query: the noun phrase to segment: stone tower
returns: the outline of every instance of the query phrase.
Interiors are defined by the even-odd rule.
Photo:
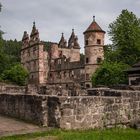
[[[104,39],[105,31],[102,30],[100,26],[99,26],[95,20],[95,16],[94,15],[92,23],[90,25],[84,33],[85,49],[85,85],[87,88],[92,87],[91,80],[92,75],[100,65],[102,61],[104,58],[104,48],[103,50],[104,44]]]
[[[21,58],[21,62],[23,66],[27,69],[29,73],[28,82],[30,84],[36,84],[38,85],[46,83],[47,73],[47,52],[44,51],[44,46],[43,42],[40,41],[39,34],[38,30],[36,28],[35,23],[34,21],[31,33],[29,39],[29,36],[25,30],[22,40]]]

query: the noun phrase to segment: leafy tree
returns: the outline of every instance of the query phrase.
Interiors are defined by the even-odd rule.
[[[107,85],[105,86],[114,85],[123,84],[127,84],[127,73],[123,71],[125,70],[129,67],[128,65],[121,63],[116,63],[116,62],[114,63],[104,62],[102,66],[96,70],[96,71],[92,77],[92,83],[94,86],[99,85]]]
[[[3,80],[7,80],[11,82],[15,83],[19,85],[25,85],[27,76],[28,76],[28,72],[19,64],[16,65],[12,67],[8,70],[5,70],[2,74],[2,78]]]
[[[137,62],[140,58],[140,19],[136,17],[137,16],[132,13],[134,12],[130,12],[127,10],[122,10],[121,14],[120,14],[114,22],[109,25],[109,32],[108,32],[111,37],[113,49],[112,54],[113,52],[114,57],[116,57],[115,61],[120,62],[120,61],[125,63],[131,65]]]
[[[0,31],[0,41],[2,38],[2,34],[4,33],[1,29]],[[1,2],[0,5],[0,11],[1,13],[2,6]]]

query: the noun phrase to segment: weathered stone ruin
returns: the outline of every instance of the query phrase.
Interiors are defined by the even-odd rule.
[[[39,34],[34,22],[30,38],[25,30],[22,40],[23,44],[21,52],[21,62],[25,68],[29,71],[28,83],[27,87],[23,87],[0,84],[0,114],[5,115],[23,120],[39,125],[43,126],[67,129],[91,129],[98,128],[124,127],[137,126],[140,122],[140,86],[127,86],[117,87],[92,88],[91,80],[91,76],[101,64],[101,62],[104,58],[103,54],[104,40],[104,35],[105,33],[97,23],[96,23],[94,18],[92,23],[84,33],[85,51],[85,55],[84,60],[80,59],[80,47],[78,41],[73,29],[67,45],[67,42],[63,35],[63,33],[59,43],[53,43],[50,48],[46,51],[44,47],[44,42],[40,41]],[[138,72],[135,68],[129,72],[129,81],[139,83],[138,76],[137,78]]]
[[[65,38],[63,32],[60,41],[57,43],[51,43],[51,45],[46,47],[45,43],[42,41],[40,41],[39,34],[39,32],[34,23],[33,24],[32,30],[30,35],[30,37],[26,31],[24,32],[22,40],[21,59],[21,64],[27,69],[29,73],[28,82],[29,84],[44,85],[56,85],[65,87],[69,87],[74,84],[78,84],[82,87],[88,87],[86,88],[92,87],[91,81],[91,77],[92,75],[101,64],[101,63],[104,58],[104,42],[105,30],[104,32],[95,20],[95,16],[92,22],[89,26],[84,33],[84,39],[85,45],[84,49],[85,53],[85,56],[81,57],[80,54],[80,46],[78,42],[78,38],[75,33],[73,29],[69,39],[68,40],[68,44]]]
[[[121,90],[106,88],[92,88],[94,89],[85,90],[85,93],[83,90],[79,91],[79,96],[72,95],[68,95],[66,90],[61,90],[60,93],[55,95],[54,93],[58,92],[58,90],[53,91],[50,95],[50,90],[46,89],[46,92],[40,90],[40,93],[26,93],[10,92],[6,93],[5,91],[1,91],[0,98],[0,114],[12,117],[31,122],[38,125],[50,127],[69,129],[80,129],[101,128],[123,127],[137,126],[140,122],[140,91],[136,90]]]

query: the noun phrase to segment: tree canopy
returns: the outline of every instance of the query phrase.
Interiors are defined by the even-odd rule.
[[[92,83],[94,86],[99,85],[104,85],[109,86],[111,85],[126,84],[128,80],[127,79],[127,73],[125,71],[129,66],[123,63],[119,63],[115,62],[112,63],[108,62],[104,62],[100,68],[93,74],[92,79]]]
[[[24,85],[26,83],[26,79],[28,75],[28,72],[23,68],[24,67],[19,64],[18,64],[16,65],[15,65],[9,69],[4,71],[1,76],[3,80],[7,80],[13,83],[20,85]]]
[[[123,84],[127,84],[127,73],[124,71],[129,67],[134,64],[138,61],[140,60],[140,20],[134,13],[127,10],[122,10],[121,14],[117,17],[115,21],[110,24],[109,25],[109,29],[108,33],[111,38],[112,42],[112,44],[110,45],[106,45],[105,48],[105,59],[103,64],[95,73],[92,77],[92,81],[93,85],[108,85]]]
[[[120,14],[114,22],[109,25],[109,32],[108,30],[109,35],[111,38],[113,45],[112,43],[112,47],[113,51],[112,52],[115,58],[116,58],[115,61],[122,62],[126,63],[127,64],[131,65],[135,63],[139,60],[140,60],[140,19],[136,17],[136,15],[132,12],[127,11],[129,10],[122,10],[121,14]]]

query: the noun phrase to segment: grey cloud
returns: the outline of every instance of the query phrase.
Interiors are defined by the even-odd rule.
[[[61,32],[64,32],[67,39],[70,36],[72,27],[73,28],[75,28],[75,31],[79,38],[80,43],[83,47],[83,33],[92,21],[92,16],[96,14],[96,19],[100,26],[106,31],[108,30],[108,26],[120,13],[122,9],[127,9],[134,12],[136,15],[140,15],[139,6],[140,6],[140,2],[137,0],[124,0],[120,1],[114,0],[68,0],[70,1],[64,0],[9,0],[2,0],[3,8],[2,12],[0,14],[0,26],[1,24],[3,30],[7,32],[7,34],[5,34],[5,38],[8,39],[13,38],[11,39],[17,38],[19,41],[22,37],[23,31],[26,30],[30,33],[32,27],[32,23],[35,19],[36,25],[40,32],[40,36],[42,40],[48,40],[58,42],[60,38]],[[109,43],[109,38],[107,35],[105,43]]]

